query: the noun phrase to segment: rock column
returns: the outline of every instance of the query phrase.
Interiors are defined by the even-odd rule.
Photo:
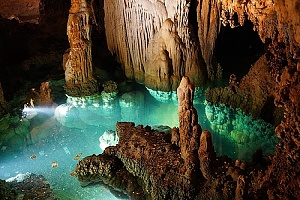
[[[212,138],[211,134],[208,130],[204,130],[201,135],[200,140],[200,147],[198,151],[199,158],[200,162],[200,169],[204,178],[209,181],[211,181],[212,177],[212,163],[214,159],[215,161],[215,154],[214,147],[212,143]]]
[[[97,83],[93,76],[92,57],[92,46],[91,35],[92,10],[90,6],[86,0],[71,0],[71,7],[69,11],[69,16],[67,26],[67,33],[70,45],[70,49],[66,59],[65,66],[66,93],[71,96],[89,96],[96,93],[98,90]]]
[[[202,130],[198,122],[198,117],[197,112],[193,105],[194,85],[190,81],[188,77],[184,76],[182,79],[180,84],[177,90],[178,98],[179,123],[180,143],[181,153],[181,157],[184,159],[185,173],[186,178],[191,179],[196,177],[199,172],[199,164],[198,153],[200,137]]]

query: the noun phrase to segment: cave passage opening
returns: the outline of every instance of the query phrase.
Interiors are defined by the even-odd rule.
[[[244,26],[239,26],[231,29],[229,25],[225,26],[227,27],[222,26],[218,38],[217,37],[216,50],[217,60],[221,65],[223,69],[223,76],[226,80],[231,74],[235,74],[239,80],[248,72],[251,67],[265,52],[264,44],[261,40],[257,32],[253,30],[254,25],[250,20],[246,20]]]

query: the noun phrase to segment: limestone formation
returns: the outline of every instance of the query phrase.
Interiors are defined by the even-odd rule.
[[[299,165],[299,151],[300,147],[299,138],[299,97],[299,81],[300,37],[300,27],[299,25],[300,17],[299,1],[282,1],[278,0],[264,1],[222,1],[221,21],[225,25],[229,24],[232,28],[243,24],[245,19],[249,19],[254,25],[254,30],[258,31],[260,38],[266,45],[266,63],[265,74],[259,71],[264,68],[258,67],[257,71],[259,75],[267,74],[270,79],[267,83],[273,82],[269,90],[272,95],[271,99],[266,98],[259,95],[256,99],[264,99],[266,105],[272,103],[275,98],[275,107],[281,107],[284,111],[283,119],[280,124],[276,128],[276,134],[279,139],[272,162],[268,169],[264,173],[267,175],[260,175],[259,181],[263,180],[258,188],[266,190],[266,198],[271,199],[283,199],[296,198],[300,196],[299,191],[299,178],[295,175],[299,173],[299,167],[294,167]],[[256,94],[264,94],[258,91],[264,90],[270,86],[256,83],[261,89],[255,89]],[[225,99],[223,94],[221,95],[212,95],[216,99]],[[237,99],[233,94],[233,98],[229,97],[226,101],[232,101],[232,99]],[[257,109],[258,104],[251,104],[253,109]],[[262,113],[268,114],[272,112],[268,109]],[[250,100],[246,98],[239,101],[244,102]],[[297,177],[296,179],[290,177]]]
[[[247,113],[251,113],[255,117],[260,117],[269,122],[274,124],[278,124],[282,117],[282,112],[280,108],[276,108],[273,102],[275,97],[276,83],[272,76],[268,71],[268,63],[266,55],[263,55],[251,68],[248,73],[239,82],[233,74],[229,80],[229,86],[224,88],[209,88],[206,92],[206,101],[214,103],[222,103],[229,106],[236,108],[240,108]]]
[[[212,0],[208,3],[207,1],[203,0],[197,0],[197,13],[198,31],[198,35],[202,56],[205,62],[208,74],[208,78],[212,80],[216,78],[220,78],[214,65],[216,65],[215,52],[216,40],[221,28],[220,14],[222,2],[217,0]]]
[[[11,1],[0,0],[0,12],[2,17],[4,18],[17,20],[20,23],[24,23],[26,22],[38,24],[39,22],[39,18],[40,14],[39,5],[41,1],[42,0],[9,0]]]
[[[56,105],[53,101],[51,94],[51,91],[50,82],[46,81],[41,83],[39,91],[36,91],[35,88],[32,88],[30,92],[28,102],[30,102],[31,106],[34,107],[35,105],[38,106],[46,106],[44,107],[56,106]]]
[[[149,127],[136,126],[132,123],[126,122],[118,122],[116,126],[117,133],[120,139],[117,146],[105,148],[104,154],[88,156],[78,163],[75,171],[81,184],[84,185],[94,182],[103,182],[117,189],[125,192],[134,199],[191,199],[195,195],[193,186],[187,178],[182,175],[185,171],[181,171],[183,164],[180,157],[180,150],[171,146],[169,134],[157,132]]]
[[[71,5],[69,12],[69,16],[67,26],[67,33],[70,45],[70,50],[68,54],[67,59],[65,63],[65,73],[66,87],[65,85],[66,93],[70,96],[89,96],[96,93],[98,90],[97,83],[93,76],[92,55],[92,43],[91,39],[92,19],[93,15],[92,10],[89,4],[86,0],[72,0]]]
[[[198,117],[196,109],[193,107],[194,89],[194,85],[190,81],[188,77],[183,77],[179,86],[177,90],[178,100],[179,124],[180,142],[181,156],[185,163],[186,171],[186,176],[190,179],[196,175],[191,173],[197,173],[198,161],[198,153],[200,137],[202,130],[198,122]],[[196,164],[196,166],[192,165]]]
[[[198,152],[198,154],[200,162],[200,169],[204,178],[210,182],[213,176],[212,172],[213,162],[215,159],[215,152],[214,147],[212,143],[212,138],[211,133],[207,130],[203,130],[205,131],[202,131],[200,139],[200,146]]]
[[[242,175],[240,175],[237,180],[237,185],[235,193],[235,200],[242,200],[247,199],[248,195],[247,194],[248,190],[247,192],[247,184],[246,177]]]
[[[296,198],[299,194],[298,176],[294,173],[299,173],[298,164],[298,154],[292,148],[297,150],[299,141],[297,135],[298,126],[290,127],[286,124],[297,120],[299,109],[286,114],[287,121],[277,127],[277,132],[285,143],[280,143],[275,154],[276,160],[266,157],[259,159],[254,159],[253,162],[233,161],[226,156],[216,157],[212,143],[212,135],[207,131],[203,131],[200,137],[201,126],[197,123],[197,114],[194,110],[192,101],[194,88],[187,77],[183,78],[178,88],[180,127],[165,133],[154,130],[150,127],[137,126],[133,123],[127,122],[117,122],[116,129],[119,140],[118,145],[105,148],[104,154],[90,156],[85,158],[76,165],[75,173],[83,186],[90,183],[100,182],[121,190],[134,199],[256,199],[273,199],[277,196],[283,198],[288,196]],[[300,103],[294,103],[298,97],[294,93],[298,86],[297,72],[287,70],[282,77],[283,82],[288,81],[293,86],[288,90],[282,89],[280,94],[289,94],[294,97],[289,99],[284,95],[278,96],[278,103],[288,109]],[[284,145],[294,142],[294,147]],[[296,181],[287,181],[293,176]],[[282,177],[283,173],[287,174],[286,178]],[[277,182],[284,181],[284,185]],[[293,79],[292,83],[287,76]],[[283,133],[294,133],[291,135]],[[280,179],[275,175],[280,175]]]
[[[189,23],[189,16],[190,1],[172,0],[163,1],[153,0],[129,0],[123,1],[117,0],[105,0],[104,4],[105,16],[105,28],[108,47],[112,54],[116,55],[117,59],[123,66],[125,73],[128,78],[134,79],[138,82],[143,83],[149,88],[154,90],[167,91],[175,90],[178,86],[182,76],[186,75],[198,86],[204,84],[206,77],[206,70],[201,59],[200,51],[194,36],[193,31]]]

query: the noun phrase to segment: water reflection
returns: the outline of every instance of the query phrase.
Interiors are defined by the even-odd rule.
[[[210,123],[210,128],[209,128],[212,132],[216,150],[218,155],[227,155],[233,159],[250,160],[252,159],[252,154],[258,149],[262,149],[264,154],[271,154],[274,152],[274,148],[277,142],[277,139],[275,135],[275,127],[268,123],[267,123],[260,119],[255,119],[248,115],[244,113],[239,109],[235,109],[227,107],[223,105],[213,105],[205,101],[205,112],[206,116]]]
[[[0,179],[7,179],[21,173],[29,172],[43,175],[49,180],[50,184],[60,199],[116,199],[107,188],[98,185],[82,188],[75,177],[70,176],[78,161],[73,159],[80,152],[82,157],[102,153],[99,142],[103,139],[102,135],[109,130],[115,130],[116,121],[134,121],[136,125],[141,124],[153,126],[162,125],[170,127],[178,127],[178,114],[177,101],[174,101],[174,94],[170,95],[171,100],[157,101],[161,96],[167,97],[159,93],[160,97],[153,97],[146,88],[138,89],[119,94],[103,93],[99,95],[81,98],[69,97],[66,103],[59,106],[54,110],[50,108],[35,108],[36,114],[33,118],[20,120],[18,116],[8,115],[0,120],[0,144],[1,148],[0,171]],[[199,122],[203,129],[209,129],[212,133],[216,151],[218,155],[227,155],[234,159],[249,159],[254,151],[260,147],[267,153],[272,153],[276,140],[274,136],[274,127],[260,120],[255,120],[239,111],[223,106],[213,106],[204,101],[203,90],[196,90],[194,105],[198,111]],[[58,165],[52,168],[54,162]],[[32,155],[36,156],[33,160]]]

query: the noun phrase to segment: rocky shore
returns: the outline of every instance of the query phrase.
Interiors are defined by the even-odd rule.
[[[178,89],[179,103],[179,114],[180,128],[174,128],[167,132],[160,132],[152,129],[148,126],[144,127],[141,125],[136,126],[131,122],[118,122],[116,126],[117,135],[119,136],[119,143],[115,146],[107,147],[102,154],[89,156],[80,161],[76,166],[75,173],[82,186],[98,182],[109,185],[116,190],[124,192],[133,199],[234,199],[238,199],[253,198],[251,199],[267,198],[267,190],[262,191],[262,186],[264,182],[262,173],[266,168],[271,158],[264,158],[260,150],[253,157],[253,162],[245,162],[238,160],[234,161],[226,157],[216,157],[210,132],[206,130],[202,131],[200,126],[197,121],[197,112],[193,107],[193,86],[187,77],[184,77]]]

